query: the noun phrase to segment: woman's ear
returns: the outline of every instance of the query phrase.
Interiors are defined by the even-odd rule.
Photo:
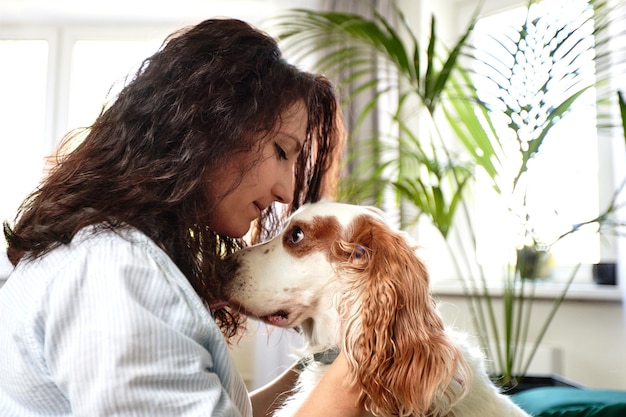
[[[339,276],[344,283],[345,290],[339,303],[344,329],[344,350],[352,372],[352,383],[361,390],[360,402],[369,410],[378,415],[429,415],[436,403],[448,407],[457,401],[464,391],[463,382],[469,380],[467,366],[461,353],[449,339],[430,293],[428,273],[424,265],[403,235],[371,216],[361,216],[354,221],[350,236],[333,250],[334,255],[344,257]]]

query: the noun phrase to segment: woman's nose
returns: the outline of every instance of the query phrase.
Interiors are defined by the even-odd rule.
[[[293,169],[289,172],[285,172],[283,175],[279,175],[272,191],[275,199],[280,203],[289,204],[293,201],[293,198],[295,186],[295,173]]]

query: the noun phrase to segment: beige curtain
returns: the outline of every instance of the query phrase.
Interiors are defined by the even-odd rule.
[[[358,161],[368,159],[379,160],[378,156],[367,153],[372,151],[371,147],[364,146],[364,142],[368,141],[374,135],[380,133],[385,134],[389,132],[391,107],[396,99],[393,93],[387,93],[377,99],[378,104],[359,125],[357,130],[357,118],[366,105],[376,94],[376,90],[372,89],[355,94],[355,84],[346,84],[345,79],[335,79],[334,81],[340,88],[349,138],[347,149],[348,159],[347,169],[351,174],[357,169]],[[356,14],[372,19],[375,10],[388,21],[393,23],[395,16],[393,8],[395,2],[391,0],[321,0],[320,5],[322,10],[343,12]],[[379,62],[376,62],[376,56],[372,55],[372,61],[379,67],[380,75],[376,77],[380,83],[394,76]],[[358,173],[363,177],[368,175],[367,171]],[[356,154],[358,154],[357,160],[351,159]],[[360,203],[373,203],[366,201],[361,201]],[[381,84],[379,90],[385,87]],[[369,168],[374,169],[375,165]],[[382,72],[386,72],[383,76]]]

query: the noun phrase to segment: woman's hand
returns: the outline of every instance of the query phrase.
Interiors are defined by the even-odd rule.
[[[357,406],[358,394],[358,390],[347,386],[346,381],[349,370],[347,360],[342,351],[338,356],[304,403],[297,411],[294,417],[318,417],[321,415],[325,417],[360,417],[366,414],[363,408]]]
[[[365,415],[365,410],[357,406],[358,390],[346,386],[346,376],[348,372],[348,364],[344,355],[341,351],[337,358],[329,368],[311,394],[297,411],[293,417],[318,417],[322,415],[326,417],[359,417]],[[251,393],[251,399],[254,413],[254,417],[271,417],[273,412],[291,392],[297,379],[297,365],[294,365],[269,384]]]

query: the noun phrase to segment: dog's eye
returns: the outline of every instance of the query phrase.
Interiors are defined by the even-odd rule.
[[[289,243],[294,244],[296,244],[303,240],[304,236],[304,232],[303,231],[300,227],[296,226],[291,229],[291,230],[288,235],[289,237]]]

